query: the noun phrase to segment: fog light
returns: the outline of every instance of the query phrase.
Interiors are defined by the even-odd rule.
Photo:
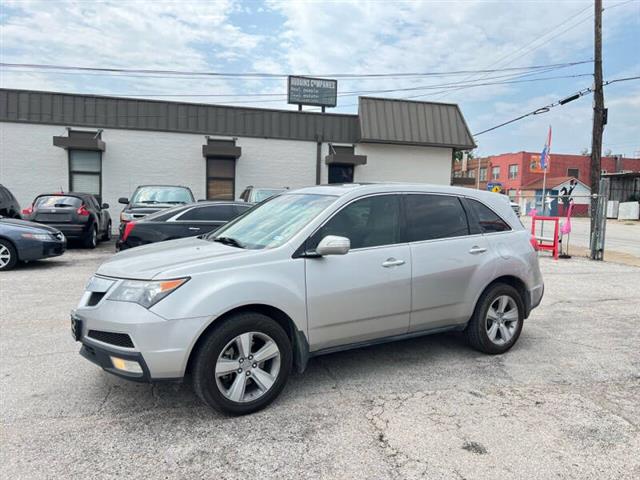
[[[127,360],[116,357],[111,356],[110,358],[113,365],[116,369],[130,373],[141,374],[143,373],[142,369],[139,363],[135,361]]]

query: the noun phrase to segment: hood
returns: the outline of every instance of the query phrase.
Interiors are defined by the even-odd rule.
[[[40,232],[44,231],[50,233],[59,233],[59,230],[52,227],[46,225],[25,220],[17,219],[11,219],[2,217],[0,220],[0,225],[8,225],[6,226],[21,228],[27,230],[40,231]]]
[[[250,255],[256,251],[243,249],[201,239],[196,237],[160,242],[128,249],[113,256],[99,267],[97,274],[111,277],[149,280],[159,276],[164,272],[175,269],[189,270],[190,265],[197,266],[204,260],[213,261],[234,256],[243,256]]]

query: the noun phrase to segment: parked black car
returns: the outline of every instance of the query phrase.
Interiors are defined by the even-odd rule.
[[[188,187],[171,185],[141,185],[136,188],[130,199],[123,197],[119,198],[119,203],[127,205],[120,214],[120,236],[124,231],[124,226],[127,222],[140,219],[150,214],[180,205],[194,203],[195,199],[192,192]]]
[[[86,248],[95,248],[99,240],[110,240],[112,221],[108,211],[109,205],[105,203],[101,205],[92,194],[68,192],[64,193],[42,194],[36,197],[32,205],[22,211],[23,218],[51,226],[61,231],[68,239],[79,239]]]
[[[5,271],[14,268],[19,261],[28,261],[62,255],[66,247],[66,239],[60,231],[51,227],[23,220],[7,218],[0,216],[0,271]]]
[[[20,207],[18,202],[12,193],[4,186],[0,184],[0,216],[11,218],[21,218],[20,213]]]
[[[145,244],[204,234],[217,229],[224,224],[250,209],[252,205],[242,202],[222,202],[208,201],[176,207],[149,215],[142,219],[128,222],[125,226],[122,234],[116,245],[117,251]]]

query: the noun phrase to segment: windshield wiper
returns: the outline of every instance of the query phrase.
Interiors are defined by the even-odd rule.
[[[218,237],[212,240],[216,242],[222,243],[226,245],[233,246],[239,248],[243,248],[244,250],[245,246],[242,243],[235,239],[230,237]]]
[[[162,203],[171,204],[185,204],[185,202],[181,201],[167,201]]]
[[[143,204],[155,204],[160,203],[154,200],[142,200],[144,201],[139,201],[134,203]]]

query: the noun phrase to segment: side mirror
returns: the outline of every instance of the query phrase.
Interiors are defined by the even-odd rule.
[[[103,209],[109,209],[109,204],[107,203],[103,203],[101,207]]]
[[[330,255],[344,255],[348,253],[350,249],[350,240],[345,237],[331,235],[327,235],[321,240],[316,248],[316,253],[321,256]]]
[[[120,197],[118,200],[118,203],[127,205],[129,202],[128,198],[124,197]]]

